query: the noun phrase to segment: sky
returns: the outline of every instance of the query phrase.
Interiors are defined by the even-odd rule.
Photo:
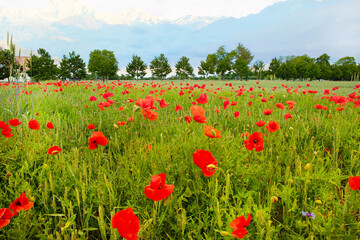
[[[172,20],[188,15],[199,16],[203,17],[208,16],[217,17],[230,16],[239,18],[251,14],[260,12],[262,9],[275,3],[284,1],[286,0],[131,0],[133,1],[125,0],[41,0],[16,0],[12,1],[6,0],[0,0],[0,9],[15,9],[32,10],[36,9],[40,11],[44,10],[51,5],[55,5],[63,11],[60,12],[71,12],[78,8],[85,6],[102,14],[118,12],[122,12],[131,9],[141,9],[154,17]]]

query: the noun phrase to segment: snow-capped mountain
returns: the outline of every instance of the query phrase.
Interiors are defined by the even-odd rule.
[[[195,67],[210,53],[214,53],[220,45],[225,45],[227,50],[235,49],[236,45],[241,42],[252,51],[255,56],[254,61],[263,60],[266,64],[274,57],[290,55],[298,55],[307,54],[313,57],[317,57],[324,53],[330,54],[332,62],[344,56],[354,56],[358,62],[360,58],[360,16],[357,11],[360,7],[360,1],[356,0],[289,0],[280,2],[266,8],[259,13],[240,18],[228,17],[219,18],[186,16],[173,20],[157,18],[150,15],[140,9],[133,9],[111,14],[105,14],[88,7],[78,0],[52,0],[52,4],[40,10],[28,10],[0,9],[0,35],[6,39],[7,32],[14,36],[14,42],[20,46],[33,52],[40,48],[44,48],[53,56],[61,57],[74,50],[87,62],[89,53],[95,49],[107,49],[115,52],[120,67],[124,67],[131,59],[132,54],[138,54],[147,64],[156,56],[163,52],[172,65],[182,56],[187,56]],[[60,10],[58,3],[72,7],[67,10]]]

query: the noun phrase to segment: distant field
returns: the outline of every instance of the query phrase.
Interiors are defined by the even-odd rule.
[[[360,82],[300,81],[188,81],[83,81],[71,83],[53,82],[17,85],[0,83],[0,120],[9,125],[9,119],[18,119],[22,124],[3,128],[0,137],[0,239],[123,239],[112,226],[111,219],[117,212],[131,207],[140,222],[140,231],[130,230],[141,239],[223,239],[240,238],[237,231],[246,232],[243,239],[360,239],[359,210],[359,191],[349,186],[349,177],[360,176],[360,137],[359,133],[360,115]],[[161,180],[151,177],[166,172],[166,184],[174,185],[174,189],[170,196],[160,201],[152,201],[145,189],[152,179],[154,186]],[[24,191],[33,207],[22,210],[5,225],[5,215],[1,216],[1,208],[8,208]],[[251,217],[249,224],[235,229],[233,220],[242,215],[247,218],[249,213]],[[30,129],[31,119],[36,119],[40,126],[38,130]],[[105,145],[102,137],[94,139],[93,132],[101,132],[108,141]],[[198,150],[207,150],[214,158],[197,155]],[[52,146],[58,146],[61,150],[50,152]],[[167,187],[160,185],[154,193]],[[262,137],[254,140],[255,132]],[[49,122],[53,123],[54,129],[49,129]],[[95,129],[88,129],[91,123]]]

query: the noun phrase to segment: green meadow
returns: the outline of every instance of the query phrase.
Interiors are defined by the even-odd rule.
[[[90,81],[66,83],[46,82],[30,84],[0,84],[0,122],[18,118],[22,125],[11,127],[13,136],[8,138],[0,134],[0,208],[7,208],[23,192],[34,205],[30,210],[18,212],[5,227],[0,229],[0,239],[123,239],[116,229],[111,228],[111,218],[117,212],[131,206],[141,225],[138,235],[140,239],[206,239],[210,240],[233,239],[230,222],[240,216],[252,215],[245,239],[360,239],[359,206],[359,190],[353,191],[349,185],[349,176],[360,176],[360,160],[359,107],[354,107],[360,99],[359,88],[354,89],[359,82],[299,81],[190,81]],[[145,196],[144,189],[150,182],[151,176],[166,172],[166,184],[175,185],[174,191],[167,199],[155,202]],[[194,164],[193,155],[199,149],[210,151],[217,161],[218,167],[211,177],[204,176],[200,168]],[[161,108],[158,101],[154,103],[158,117],[154,122],[144,118],[140,107],[135,104],[136,99],[144,99],[148,94],[159,100],[164,99],[168,106]],[[199,105],[205,109],[206,123],[187,122],[184,116],[192,116],[190,108],[199,96],[206,92],[208,103]],[[262,132],[264,141],[262,151],[246,150],[244,143],[253,132]],[[108,140],[108,144],[89,151],[89,139],[94,131],[101,131]],[[280,127],[276,132],[269,132],[265,127],[256,126],[257,121],[276,121]],[[205,124],[221,131],[221,138],[209,138],[203,133]],[[101,96],[106,92],[112,93],[112,105],[100,110],[98,103],[107,101]],[[28,127],[29,119],[36,119],[40,124],[40,130],[33,130]],[[46,151],[53,146],[58,146],[63,150],[53,156]],[[346,101],[341,105],[329,100],[342,95]],[[314,218],[303,216],[302,212],[314,213]],[[265,108],[274,110],[270,115],[264,115]],[[292,101],[296,103],[290,110],[286,101]],[[326,106],[327,110],[314,108],[316,104]],[[224,109],[225,100],[235,103]],[[47,122],[53,122],[54,130],[46,127]],[[277,108],[276,103],[284,103],[285,109]],[[94,124],[95,130],[88,130],[88,124]],[[175,111],[175,105],[180,105],[183,110]],[[286,113],[291,113],[292,118],[284,119]],[[90,96],[96,96],[96,101],[89,101]],[[239,117],[235,118],[235,111],[239,112]],[[323,95],[326,88],[330,94]],[[117,122],[127,123],[121,126]]]

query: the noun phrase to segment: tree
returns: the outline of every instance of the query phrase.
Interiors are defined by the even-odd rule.
[[[216,54],[208,54],[206,61],[200,61],[199,74],[202,75],[206,75],[207,78],[210,74],[214,74],[215,72],[216,63],[217,59]]]
[[[128,74],[132,76],[133,78],[138,79],[144,77],[146,74],[145,69],[146,71],[147,66],[141,59],[139,56],[135,55],[132,56],[132,61],[126,66],[126,70]]]
[[[74,51],[73,50],[70,54],[69,52],[69,58],[67,58],[64,54],[63,58],[60,63],[59,75],[64,79],[68,78],[71,79],[82,79],[86,77],[86,71],[85,66],[86,66],[83,60],[80,56],[81,55],[76,55]]]
[[[237,47],[233,52],[234,58],[235,56],[235,63],[237,59],[242,59],[243,61],[238,61],[239,65],[241,62],[241,65],[245,62],[247,66],[248,66],[253,59],[254,57],[251,53],[251,51],[242,44],[240,42]],[[248,77],[248,70],[246,76],[246,81]]]
[[[28,75],[32,77],[35,81],[47,80],[56,79],[58,73],[58,69],[50,55],[45,49],[41,48],[37,50],[38,56],[32,54],[29,62],[27,62],[27,66],[29,69],[27,72]]]
[[[354,75],[357,71],[357,67],[356,62],[354,57],[351,57],[347,56],[347,57],[340,58],[335,64],[335,65],[339,66],[340,69],[342,73],[341,80],[352,80],[354,79]]]
[[[235,51],[229,52],[226,51],[224,46],[220,46],[216,53],[216,58],[217,56],[216,62],[216,66],[215,70],[222,80],[224,80],[225,76],[225,75],[227,72],[232,70],[232,61],[235,54]]]
[[[253,66],[258,79],[261,79],[261,76],[264,69],[265,65],[263,61],[256,61]]]
[[[324,53],[315,60],[315,63],[318,67],[319,65],[320,72],[318,77],[321,79],[330,79],[332,75],[331,71],[330,56],[325,53]]]
[[[189,62],[189,58],[187,58],[186,56],[182,56],[178,62],[177,62],[175,66],[176,68],[176,72],[177,76],[181,79],[186,79],[190,77],[188,76],[192,76],[194,75],[192,66],[191,65]]]
[[[118,63],[113,52],[114,51],[104,50],[100,50],[96,49],[90,53],[88,67],[89,72],[90,72],[95,75],[101,77],[104,81],[105,79],[109,79],[114,76],[115,76],[118,70]]]
[[[7,49],[1,49],[0,47],[0,79],[10,78],[10,70],[13,57],[12,56],[11,52]]]
[[[244,76],[245,76],[247,80],[248,75],[250,70],[248,65],[246,61],[244,60],[245,59],[239,58],[235,60],[235,62],[232,67],[234,71],[236,76],[239,76],[242,81],[243,77]]]
[[[276,79],[276,77],[279,73],[279,70],[282,62],[282,58],[280,57],[278,60],[276,57],[272,59],[269,66],[269,70],[272,75],[273,75],[274,79]]]
[[[250,50],[243,45],[244,44],[239,43],[236,49],[235,50],[235,56],[238,60],[238,58],[242,58],[247,64],[248,66],[253,59],[255,57],[252,55]]]
[[[167,58],[163,55],[165,54],[160,54],[160,56],[158,57],[156,57],[151,61],[150,68],[151,71],[153,76],[155,76],[161,79],[166,78],[167,75],[172,71]]]

